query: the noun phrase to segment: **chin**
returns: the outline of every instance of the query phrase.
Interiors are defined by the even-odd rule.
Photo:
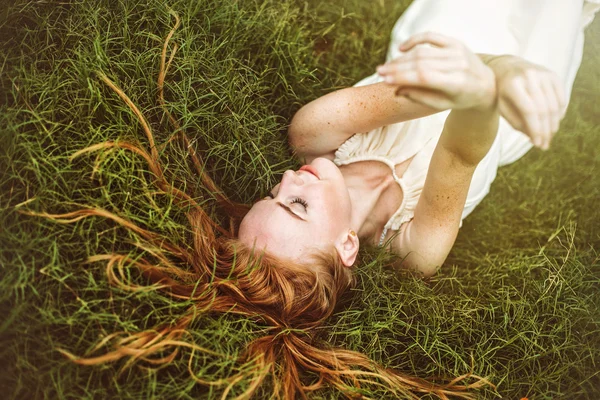
[[[336,164],[332,161],[326,158],[322,157],[317,157],[309,164],[313,167],[319,172],[320,179],[331,179],[335,177],[339,176],[339,178],[343,179],[340,171]]]

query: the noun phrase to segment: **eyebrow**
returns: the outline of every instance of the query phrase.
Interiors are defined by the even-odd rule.
[[[283,208],[295,218],[300,220],[304,222],[306,222],[306,220],[305,220],[292,211],[291,208],[290,208],[282,203],[278,202],[276,203]]]

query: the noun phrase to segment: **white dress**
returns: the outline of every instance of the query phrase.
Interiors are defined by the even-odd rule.
[[[562,79],[568,99],[571,93],[573,82],[581,62],[584,38],[583,30],[593,19],[600,6],[599,0],[415,0],[403,14],[394,26],[387,56],[388,61],[400,55],[399,45],[416,33],[431,31],[438,32],[460,40],[474,53],[516,55],[554,71]],[[388,230],[399,230],[404,223],[411,220],[423,187],[431,159],[449,111],[430,116],[378,128],[366,133],[356,134],[343,143],[336,152],[334,162],[339,166],[366,160],[376,160],[387,164],[403,192],[402,204],[386,224],[379,244],[382,245]],[[498,134],[488,153],[477,167],[474,173],[462,215],[462,219],[469,215],[489,191],[491,184],[495,178],[498,167],[514,162],[531,149],[532,144],[528,137],[512,128],[505,120],[501,118]],[[394,166],[414,156],[402,178],[396,175]],[[383,81],[377,73],[358,82],[355,86],[367,85]]]

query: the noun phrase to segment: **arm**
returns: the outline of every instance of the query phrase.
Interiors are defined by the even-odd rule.
[[[377,70],[385,76],[388,83],[401,86],[400,93],[415,101],[435,107],[453,108],[447,120],[440,140],[434,152],[422,194],[415,210],[414,218],[402,226],[391,247],[402,256],[402,265],[419,271],[428,276],[432,275],[445,260],[456,238],[470,183],[477,164],[485,156],[495,137],[500,113],[515,128],[529,135],[535,145],[546,149],[564,111],[564,95],[557,74],[515,56],[473,56],[464,46],[452,39],[431,32],[414,36],[401,46],[405,54]],[[482,81],[488,80],[485,69],[493,71],[496,95],[494,104],[488,108],[479,107],[485,103],[485,98],[474,95]],[[432,44],[438,48],[414,47],[425,43]],[[452,56],[456,52],[466,53],[463,59]],[[484,69],[477,63],[487,63]]]
[[[288,132],[289,143],[296,155],[308,162],[314,157],[330,155],[351,136],[359,132],[366,132],[379,127],[422,117],[450,108],[448,103],[420,102],[418,97],[411,100],[407,92],[402,91],[401,82],[392,79],[388,81],[366,86],[343,88],[314,100],[301,108],[292,119]],[[478,54],[479,59],[496,74],[500,113],[514,128],[530,136],[534,145],[546,149],[564,114],[566,104],[564,91],[555,73],[515,56]],[[412,63],[411,68],[419,74],[426,73],[431,49],[415,48],[406,52],[399,64],[395,60],[377,70],[383,75],[390,76],[391,67],[386,70],[385,66],[406,67],[408,63]],[[426,95],[439,96],[438,90],[430,89],[420,93],[421,97]],[[461,69],[463,64],[447,64],[451,68]]]
[[[478,58],[492,70],[495,76],[498,96],[498,107],[500,114],[514,128],[529,136],[534,145],[544,150],[548,149],[551,139],[557,130],[566,110],[566,95],[560,78],[555,72],[516,56],[479,54]],[[455,73],[458,77],[465,66],[464,60],[454,57],[451,53],[441,54],[436,49],[415,46],[424,42],[417,42],[423,37],[440,39],[441,35],[430,33],[424,33],[414,36],[401,46],[403,55],[378,68],[378,72],[386,77],[386,82],[400,87],[399,93],[412,96],[414,101],[436,107],[450,108],[449,103],[439,99],[439,91],[445,92],[446,88],[436,87],[419,90],[419,75],[429,74],[433,81],[445,82],[439,75]],[[433,73],[429,72],[432,66],[439,70]],[[462,83],[469,85],[468,81]]]
[[[288,140],[296,155],[302,158],[308,163],[311,158],[332,153],[349,138],[356,133],[369,131],[376,128],[396,123],[428,116],[443,110],[445,108],[436,108],[411,100],[407,97],[398,95],[398,85],[381,82],[375,84],[341,89],[318,98],[303,106],[294,116],[288,130]],[[497,58],[497,56],[478,55],[485,64]]]
[[[472,177],[478,163],[486,154],[493,142],[497,131],[499,114],[495,104],[489,107],[481,109],[453,110],[447,118],[442,135],[433,154],[423,190],[415,210],[414,218],[402,226],[399,235],[392,241],[392,250],[398,253],[402,259],[401,266],[421,272],[425,277],[433,275],[445,260],[452,247],[457,236],[464,206],[466,201]],[[463,149],[459,152],[456,151],[458,144]]]
[[[421,47],[418,64],[410,54],[387,64],[380,72],[392,82],[401,86],[401,92],[408,98],[439,108],[447,107],[452,109],[432,157],[425,183],[412,220],[402,226],[398,235],[391,243],[392,249],[401,256],[401,265],[419,271],[427,276],[432,275],[445,260],[456,239],[462,214],[473,174],[478,164],[489,150],[497,134],[499,115],[497,103],[496,79],[490,68],[458,41],[436,34],[421,34],[413,37],[402,47],[409,51],[418,44],[431,43],[435,48]],[[421,64],[422,71],[415,73],[415,66]]]
[[[302,107],[294,116],[288,131],[289,142],[297,155],[308,159],[334,152],[343,142],[356,133],[369,131],[378,127],[430,115],[439,111],[426,105],[413,102],[406,98],[395,94],[396,87],[383,82],[365,86],[344,88],[328,94],[317,99]]]
[[[379,127],[427,116],[449,108],[449,104],[444,108],[437,104],[432,106],[410,100],[407,96],[398,96],[398,84],[389,84],[385,82],[375,84],[341,89],[320,97],[305,105],[294,115],[288,130],[288,138],[290,145],[297,156],[304,158],[306,163],[315,157],[331,154],[350,137],[356,133],[369,131]],[[503,68],[504,62],[496,63],[496,60],[507,56],[495,56],[480,54],[480,58],[485,64],[492,65],[495,73],[494,67]],[[426,59],[427,51],[416,50],[408,54],[406,58],[418,66],[420,59]]]

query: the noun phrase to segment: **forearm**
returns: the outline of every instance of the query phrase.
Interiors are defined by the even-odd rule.
[[[383,82],[370,85],[341,89],[321,97],[305,105],[297,112],[292,121],[288,132],[290,143],[299,154],[323,154],[336,149],[346,140],[355,133],[366,132],[379,127],[426,116],[439,112],[433,108],[411,101],[404,97],[395,95],[396,87]]]
[[[495,101],[491,106],[477,109],[455,110],[451,112],[446,120],[440,142],[447,150],[458,156],[461,161],[466,164],[475,165],[479,163],[487,153],[494,141],[498,130],[499,114]]]

